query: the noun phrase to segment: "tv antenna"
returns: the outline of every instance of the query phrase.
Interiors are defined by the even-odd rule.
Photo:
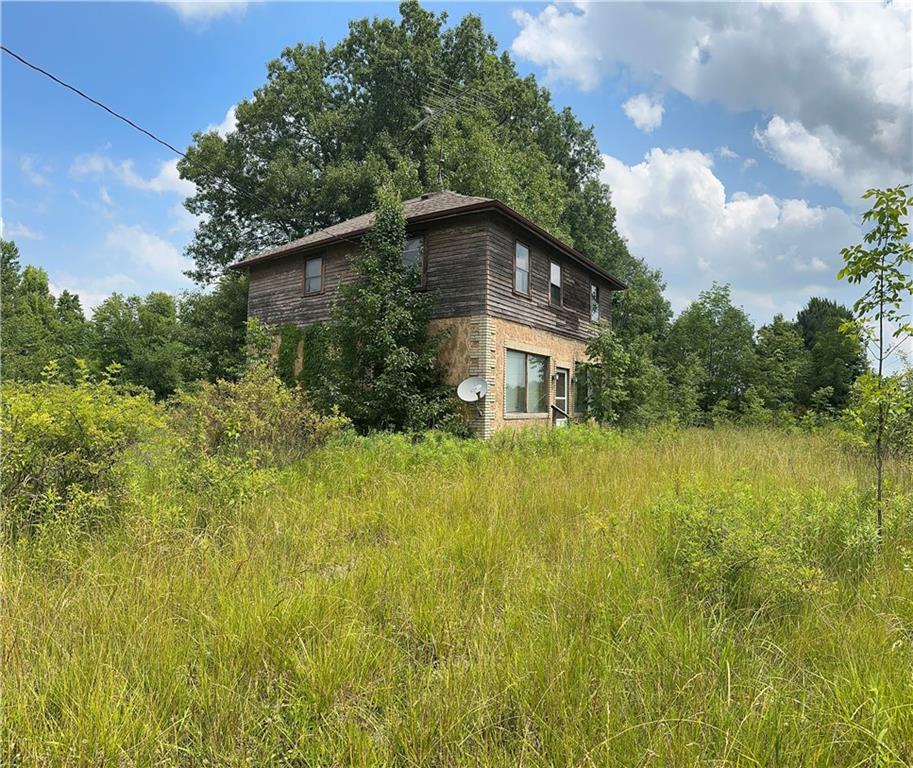
[[[487,394],[488,388],[486,380],[481,377],[474,376],[465,379],[457,386],[457,397],[464,402],[476,404],[478,414],[483,416],[483,411],[481,402]]]
[[[430,95],[428,100],[422,107],[425,116],[411,127],[410,131],[428,130],[434,132],[446,117],[479,106],[483,106],[494,111],[498,106],[497,100],[481,92],[476,85],[458,82],[442,75],[438,80],[431,79],[427,86]],[[440,191],[444,190],[443,172],[445,159],[442,141],[439,145],[438,174],[437,180]]]

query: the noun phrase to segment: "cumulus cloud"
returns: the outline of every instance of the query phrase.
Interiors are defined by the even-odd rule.
[[[717,152],[722,158],[729,159],[738,159],[740,155],[729,147],[724,145],[718,148]]]
[[[137,173],[132,160],[115,161],[106,155],[98,153],[79,155],[71,165],[70,172],[74,177],[110,177],[129,187],[162,193],[175,193],[187,197],[193,195],[196,190],[195,185],[191,182],[180,178],[177,168],[177,160],[162,161],[156,174],[147,178]]]
[[[911,5],[903,3],[615,3],[607,4],[550,5],[535,16],[518,10],[513,16],[521,28],[511,47],[518,56],[545,67],[548,78],[570,80],[583,89],[593,89],[604,76],[624,70],[636,81],[672,88],[699,102],[714,101],[733,111],[760,111],[774,117],[759,133],[772,155],[814,181],[837,187],[847,201],[856,202],[863,189],[853,188],[861,176],[876,178],[879,185],[897,183],[895,171],[909,177],[913,171],[910,148],[913,138],[913,62],[910,55]],[[815,154],[811,160],[795,156],[779,134],[785,126],[793,142],[801,141]]]
[[[661,99],[655,99],[646,94],[640,94],[627,100],[622,106],[624,112],[637,128],[649,134],[661,125],[664,109]]]
[[[136,266],[155,272],[180,277],[184,271],[191,267],[190,261],[180,253],[173,244],[139,226],[118,225],[107,233],[104,244],[108,250],[127,257]]]
[[[183,21],[196,24],[206,23],[222,17],[230,17],[239,18],[245,14],[249,2],[239,1],[235,2],[220,0],[194,0],[190,2],[164,2],[168,6],[174,10]]]
[[[224,138],[236,129],[237,124],[236,111],[236,105],[232,105],[227,111],[221,123],[217,124],[211,124],[207,127],[206,132],[210,132],[214,131]]]
[[[812,295],[831,295],[846,299],[848,288],[835,279],[841,264],[839,248],[859,240],[860,232],[848,214],[840,208],[813,206],[801,199],[779,199],[767,194],[751,195],[741,191],[729,195],[720,179],[714,173],[712,156],[693,150],[665,150],[653,148],[639,164],[630,165],[605,154],[602,179],[610,186],[618,217],[618,226],[633,252],[663,272],[669,287],[668,294],[677,310],[716,280],[731,283],[734,292],[758,321],[767,320],[777,310],[791,316]]]

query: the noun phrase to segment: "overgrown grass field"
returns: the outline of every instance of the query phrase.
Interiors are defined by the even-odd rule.
[[[913,514],[910,466],[893,465],[884,547],[879,551],[863,489],[869,485],[869,463],[836,446],[830,435],[739,429],[646,432],[629,435],[575,427],[545,434],[505,435],[491,442],[391,437],[337,439],[281,472],[275,483],[248,502],[227,506],[199,496],[192,505],[155,462],[136,474],[135,501],[118,524],[99,534],[40,546],[25,540],[7,550],[3,566],[3,765],[263,765],[899,766],[913,764]]]

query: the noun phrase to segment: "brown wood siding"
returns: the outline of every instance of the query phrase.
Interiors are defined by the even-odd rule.
[[[611,320],[611,289],[607,280],[591,272],[544,243],[532,241],[526,233],[500,220],[491,220],[489,228],[489,278],[487,312],[493,316],[583,340],[594,330],[590,318],[589,295],[591,283],[600,287],[600,315],[602,320]],[[530,293],[528,297],[513,292],[514,247],[518,239],[530,247]],[[550,281],[550,265],[553,261],[562,267],[562,306],[552,306],[549,301]]]
[[[348,243],[331,247],[322,252],[283,258],[250,267],[248,315],[271,325],[295,324],[302,327],[328,321],[341,283],[353,280],[354,274],[351,268],[351,256],[356,245]],[[435,297],[434,318],[476,315],[484,311],[487,275],[486,254],[490,219],[483,215],[472,215],[409,230],[409,236],[423,236],[426,259],[425,287]],[[324,255],[324,290],[319,294],[303,297],[303,273],[305,260],[315,255]]]

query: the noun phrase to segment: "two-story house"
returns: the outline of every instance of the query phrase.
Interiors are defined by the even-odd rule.
[[[495,199],[466,196],[444,191],[403,202],[408,234],[403,260],[419,264],[423,288],[435,294],[432,332],[447,331],[438,355],[449,383],[455,385],[468,376],[480,376],[488,382],[488,393],[471,415],[473,431],[485,438],[501,427],[551,423],[582,412],[584,378],[579,367],[587,360],[587,340],[597,322],[611,320],[612,293],[627,286],[584,255],[553,236],[511,208]],[[248,314],[270,325],[293,324],[301,327],[327,321],[340,284],[354,278],[350,257],[370,227],[372,212],[340,223],[239,262],[233,267],[248,271],[250,279]]]

